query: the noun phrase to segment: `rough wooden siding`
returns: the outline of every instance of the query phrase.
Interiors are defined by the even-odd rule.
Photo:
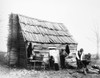
[[[20,36],[19,41],[19,51],[18,58],[19,66],[24,67],[26,66],[26,52],[25,43],[21,32],[19,35]]]
[[[26,56],[26,51],[25,42],[23,36],[21,32],[21,28],[20,27],[18,15],[16,15],[16,17],[17,25],[16,25],[18,29],[17,30],[17,35],[18,33],[17,38],[17,43],[15,45],[17,44],[17,52],[18,60],[17,65],[20,67],[26,67],[27,64],[25,63],[27,62],[26,59],[27,59]]]
[[[77,49],[77,45],[75,44],[70,44],[69,47],[70,51],[70,55],[75,56],[76,54]]]
[[[26,50],[25,42],[22,34],[20,29],[20,25],[19,28],[19,51],[18,58],[19,66],[24,67],[28,66],[27,65],[27,61]]]
[[[69,47],[71,50],[77,50],[77,45],[75,44],[70,44]]]

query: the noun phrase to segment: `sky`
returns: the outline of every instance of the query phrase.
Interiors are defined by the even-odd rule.
[[[64,24],[67,28],[71,34],[78,43],[78,51],[81,48],[83,48],[85,53],[96,53],[96,36],[94,32],[95,32],[95,27],[98,26],[98,30],[100,33],[100,0],[0,0],[0,50],[7,51],[7,41],[8,29],[9,21],[8,23],[9,15],[9,14],[13,13],[25,15],[31,17],[36,18],[53,22],[59,22]]]

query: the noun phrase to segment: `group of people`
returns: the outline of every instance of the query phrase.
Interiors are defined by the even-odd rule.
[[[84,55],[83,51],[84,51],[82,47],[76,54],[76,59],[77,65],[77,69],[79,69],[83,68],[83,71],[85,75],[88,71],[87,64],[88,66],[91,60],[91,54],[89,53],[86,55]]]
[[[86,60],[86,56],[85,59],[83,58],[84,56],[83,50],[84,51],[82,48],[78,51],[77,51],[76,55],[76,59],[77,67],[78,69],[83,68],[84,68],[84,72],[85,74],[87,70],[88,72],[87,66],[90,62],[91,54],[88,54],[88,58]],[[65,57],[69,55],[70,52],[68,44],[65,49],[61,49],[60,54],[60,66],[63,70],[66,66],[65,63]],[[56,62],[55,64],[55,60],[53,56],[50,56],[49,59],[50,68],[53,69],[59,70],[59,66]],[[28,58],[32,57],[33,57],[34,53],[33,55],[32,50],[35,48],[32,48],[32,44],[30,43],[27,49],[28,54]],[[32,58],[32,59],[33,59],[34,58]]]
[[[87,64],[88,66],[91,61],[91,54],[89,52],[87,55],[83,53],[84,51],[82,47],[80,50],[76,52],[76,57],[77,69],[82,69],[82,67],[85,74],[86,74],[88,70],[87,66]],[[65,57],[69,55],[70,54],[63,49],[61,49],[60,56],[60,65],[62,69],[66,68],[65,61]],[[55,61],[52,55],[49,60],[51,69],[53,69],[55,65],[54,66],[55,63]]]
[[[59,69],[59,65],[60,67],[61,68],[63,69],[66,68],[65,61],[65,57],[69,55],[70,52],[67,50],[66,52],[66,49],[61,49],[60,52],[59,56],[60,60],[59,58],[60,62],[59,60],[60,64],[61,65],[58,64],[58,62],[56,62],[53,56],[50,56],[49,62],[50,64],[50,68],[53,69],[59,70]]]
[[[60,54],[60,65],[63,70],[65,67],[65,57],[70,53],[68,45],[67,45],[65,49],[61,49]],[[59,70],[59,66],[57,62],[56,64],[57,58],[55,58],[51,55],[49,58],[49,62],[50,68],[51,69]],[[35,59],[35,55],[33,51],[34,49],[34,47],[32,47],[32,43],[29,43],[28,47],[27,48],[27,56],[29,59],[33,59],[34,60]]]
[[[55,62],[55,60],[53,56],[50,56],[49,60],[50,68],[51,69],[59,70],[59,64]],[[62,69],[66,68],[65,67],[65,55],[61,54],[63,55],[60,55],[60,64]]]

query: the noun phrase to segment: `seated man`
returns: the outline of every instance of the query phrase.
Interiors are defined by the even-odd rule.
[[[82,61],[82,62],[86,68],[87,66],[91,61],[91,54],[89,53],[85,55],[84,56],[84,57]]]
[[[78,70],[79,69],[83,68],[84,74],[86,74],[88,70],[87,67],[87,66],[90,62],[90,58],[91,58],[89,53],[87,56],[86,58],[86,55],[83,59],[84,54],[83,53],[83,49],[81,47],[80,51],[77,52],[79,53],[76,53],[77,66]]]

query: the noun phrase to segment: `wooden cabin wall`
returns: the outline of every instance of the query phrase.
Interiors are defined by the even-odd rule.
[[[77,49],[77,44],[69,44],[70,53],[73,57],[74,54],[75,57]]]
[[[8,46],[9,60],[9,65],[13,65],[25,67],[26,65],[26,61],[27,63],[26,58],[26,49],[23,36],[22,35],[20,26],[19,22],[18,15],[14,14],[11,14],[9,18],[9,29],[8,42]]]
[[[18,63],[20,67],[26,67],[27,65],[27,58],[26,51],[26,47],[25,43],[24,38],[21,31],[20,25],[18,25],[19,29],[18,31],[19,33],[18,32],[19,36],[18,34],[19,44],[19,50],[18,59]]]
[[[19,55],[18,59],[19,57],[19,65],[25,67],[26,67],[27,62],[26,49],[25,43],[23,38],[22,33],[20,33],[19,44],[19,48],[20,48],[18,57]]]

